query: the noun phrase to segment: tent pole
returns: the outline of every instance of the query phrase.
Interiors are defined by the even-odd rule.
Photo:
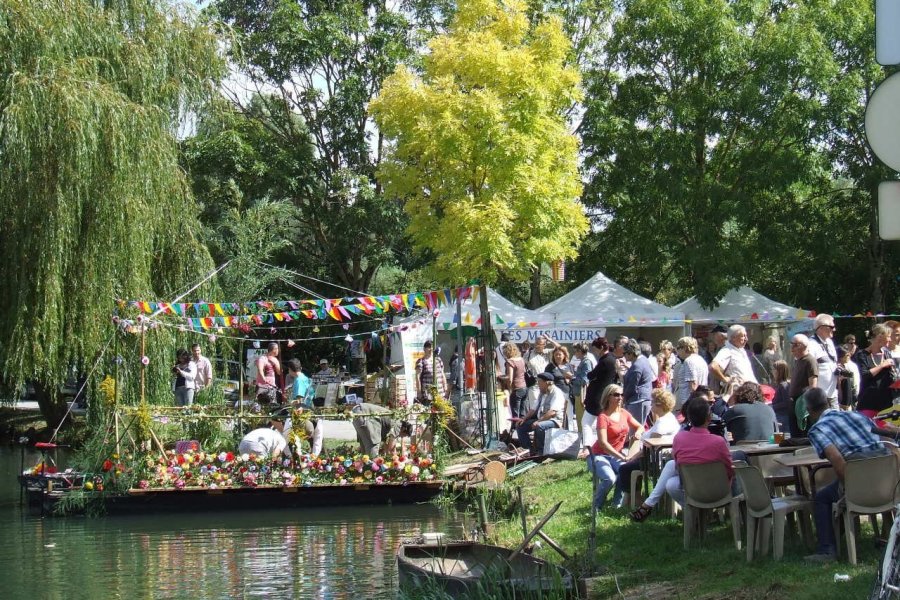
[[[464,354],[464,350],[462,330],[462,317],[461,298],[457,294],[456,311],[456,339],[458,351],[461,360],[463,360]],[[460,368],[458,371],[456,385],[458,390],[461,395],[464,394],[464,369]],[[460,397],[460,402],[463,400]]]
[[[498,439],[496,423],[495,404],[496,406],[495,391],[494,346],[491,317],[488,304],[487,285],[479,285],[480,293],[480,306],[482,333],[484,337],[483,343],[484,357],[484,376],[485,404],[486,411],[485,416],[487,423],[487,440],[486,447],[493,447]]]

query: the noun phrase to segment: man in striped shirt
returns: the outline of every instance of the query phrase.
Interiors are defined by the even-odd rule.
[[[840,498],[841,493],[839,487],[844,475],[846,463],[850,460],[883,455],[888,452],[881,444],[878,436],[872,432],[873,423],[866,416],[854,411],[841,411],[830,408],[829,400],[821,388],[810,388],[804,396],[810,421],[814,423],[810,429],[808,435],[811,445],[817,450],[819,457],[828,459],[839,479],[819,490],[815,496],[814,514],[818,540],[817,553],[806,557],[810,561],[819,562],[833,560],[836,555],[836,543],[832,520],[832,504]]]

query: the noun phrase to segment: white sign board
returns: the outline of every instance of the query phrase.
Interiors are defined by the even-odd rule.
[[[879,237],[883,240],[900,240],[900,181],[880,182],[878,190],[878,217]]]
[[[865,132],[867,140],[874,154],[888,166],[896,171],[900,171],[900,116],[897,111],[900,106],[900,73],[895,73],[883,81],[876,89],[866,106],[865,119]]]
[[[403,330],[400,334],[403,354],[404,374],[406,385],[406,399],[407,405],[413,404],[416,398],[416,374],[415,367],[417,362],[424,354],[423,348],[425,341],[430,340],[432,336],[432,331],[430,326],[419,326]]]
[[[535,329],[523,329],[495,330],[496,333],[506,333],[509,337],[510,341],[517,343],[528,341],[533,343],[539,335],[553,340],[560,344],[569,345],[579,342],[584,342],[589,343],[598,337],[605,336],[606,328],[601,327],[589,328],[569,328],[561,327],[559,328]]]
[[[900,24],[900,0],[876,0],[875,6],[876,42],[876,61],[881,65],[889,66],[900,64]]]

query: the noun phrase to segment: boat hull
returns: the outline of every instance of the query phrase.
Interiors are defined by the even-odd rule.
[[[197,488],[154,490],[132,490],[119,494],[111,493],[97,494],[106,514],[140,514],[181,511],[188,512],[284,508],[415,503],[429,501],[441,492],[443,483],[439,481],[429,482],[412,482],[404,484],[354,485],[323,485],[300,487],[267,486],[217,489]],[[29,488],[27,495],[29,508],[34,512],[53,515],[55,506],[70,490],[45,490]]]
[[[432,544],[403,544],[398,551],[397,558],[399,583],[401,588],[427,590],[437,588],[453,597],[462,596],[480,586],[489,589],[501,587],[525,594],[536,594],[540,596],[550,592],[558,592],[566,597],[572,597],[576,592],[574,580],[567,570],[544,560],[525,554],[520,554],[510,561],[510,551],[505,548],[471,542],[452,542]]]

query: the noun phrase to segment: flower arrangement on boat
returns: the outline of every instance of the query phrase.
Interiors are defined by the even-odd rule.
[[[169,451],[163,456],[147,456],[136,484],[139,489],[227,488],[269,486],[293,487],[323,485],[391,484],[436,480],[433,457],[429,456],[410,453],[396,454],[388,457],[338,453],[316,456],[305,454],[291,459],[281,458],[273,460],[265,456],[227,452],[191,452],[177,453]]]

